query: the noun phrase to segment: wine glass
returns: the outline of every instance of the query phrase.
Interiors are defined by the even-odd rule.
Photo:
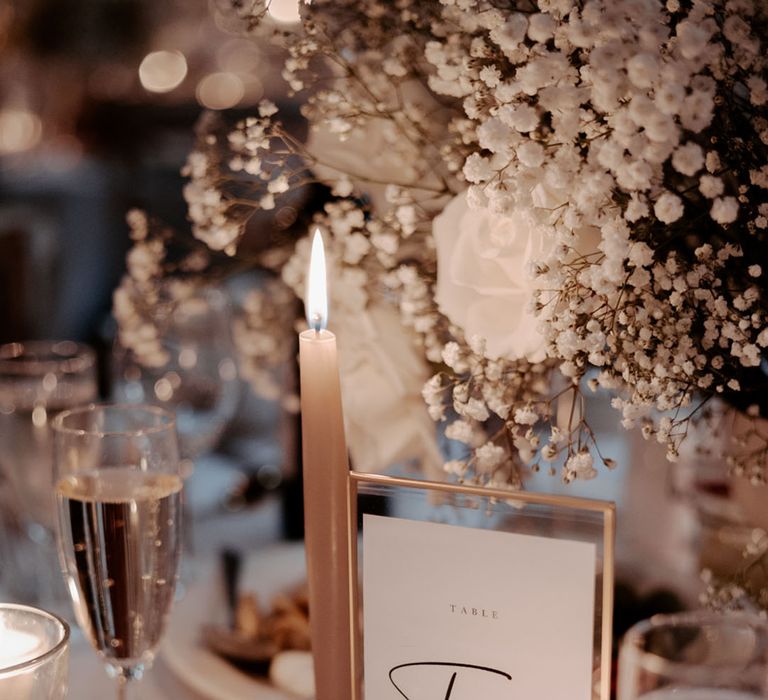
[[[73,604],[76,619],[112,675],[118,679],[118,698],[125,699],[128,681],[140,678],[153,660],[173,599],[181,548],[181,499],[182,485],[174,414],[158,407],[145,405],[91,405],[62,412],[53,421],[59,549],[66,584]]]
[[[219,288],[204,287],[173,303],[167,317],[160,325],[160,340],[168,355],[168,362],[159,368],[140,365],[128,350],[117,344],[113,353],[114,399],[119,402],[136,403],[151,403],[173,410],[176,415],[181,456],[189,460],[213,449],[236,410],[240,394],[240,387],[230,329],[230,314],[228,298]]]
[[[743,613],[721,614],[701,611],[671,615],[660,615],[639,623],[628,631],[622,642],[619,660],[618,700],[754,700],[768,697],[768,622],[757,616]]]
[[[38,341],[8,343],[0,346],[0,473],[8,487],[0,500],[8,503],[13,513],[6,513],[6,520],[12,515],[23,530],[23,537],[7,538],[5,545],[12,560],[7,583],[17,599],[53,607],[66,602],[65,594],[57,577],[49,576],[56,567],[54,535],[55,519],[52,466],[53,446],[49,422],[54,414],[62,409],[96,400],[97,390],[95,353],[89,347],[75,342],[42,340]]]

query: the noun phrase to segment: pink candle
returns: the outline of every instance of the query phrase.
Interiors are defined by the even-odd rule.
[[[324,329],[328,318],[325,260],[321,234],[315,231],[307,287],[306,310],[310,329],[300,334],[300,372],[306,553],[309,589],[310,617],[317,700],[349,700],[352,696],[350,604],[350,576],[348,530],[349,509],[348,494],[349,468],[344,429],[336,341],[334,334]]]

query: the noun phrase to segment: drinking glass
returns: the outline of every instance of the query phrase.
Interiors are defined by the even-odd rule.
[[[118,402],[155,404],[175,411],[181,456],[190,460],[213,449],[236,410],[240,394],[240,385],[231,337],[229,299],[219,288],[203,287],[186,298],[174,302],[167,316],[160,324],[160,340],[168,356],[167,363],[159,367],[142,366],[130,352],[118,344],[113,352],[114,398]]]
[[[0,475],[5,481],[7,494],[0,494],[0,500],[11,503],[11,513],[5,512],[6,529],[21,527],[22,537],[5,537],[6,556],[13,558],[6,570],[5,582],[15,599],[25,602],[36,602],[52,608],[66,600],[60,580],[54,573],[57,569],[54,538],[55,516],[53,489],[53,445],[49,423],[54,414],[63,409],[95,400],[97,393],[95,353],[87,346],[69,341],[44,341],[8,343],[0,346]]]
[[[751,700],[768,697],[768,623],[760,617],[743,613],[721,614],[710,612],[694,612],[671,615],[660,615],[639,623],[628,631],[622,642],[619,660],[618,700]]]
[[[238,375],[232,338],[229,297],[218,287],[204,286],[193,291],[186,297],[161,305],[163,316],[158,322],[160,340],[169,360],[162,366],[151,367],[140,364],[130,351],[116,343],[113,354],[113,398],[116,402],[153,404],[174,411],[184,476],[191,478],[190,484],[197,485],[210,466],[216,467],[216,462],[206,462],[204,456],[215,448],[222,434],[235,413],[240,397],[241,384]],[[194,518],[185,517],[184,548],[189,553],[194,554]],[[182,584],[191,579],[191,570],[182,563]],[[193,514],[187,502],[185,509],[188,516]],[[219,477],[215,471],[208,476]]]
[[[52,614],[30,606],[11,604],[0,604],[0,697],[16,700],[64,700],[67,694],[69,626],[64,621]]]
[[[64,575],[78,622],[113,677],[118,679],[118,698],[126,698],[128,680],[139,679],[152,662],[172,604],[181,548],[181,477],[174,415],[162,408],[145,405],[92,405],[62,412],[53,421],[59,548]]]

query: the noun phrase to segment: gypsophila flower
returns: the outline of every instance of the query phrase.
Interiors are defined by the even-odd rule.
[[[476,449],[474,454],[477,471],[481,474],[491,474],[506,458],[506,451],[499,446],[489,442]]]
[[[586,451],[581,451],[571,455],[566,461],[563,470],[563,479],[567,482],[577,479],[588,480],[595,478],[598,472],[594,469],[592,455]]]
[[[717,197],[712,204],[711,214],[713,219],[717,222],[724,225],[734,222],[737,218],[739,208],[737,200],[733,197]]]
[[[137,209],[130,209],[126,215],[126,221],[129,225],[131,238],[135,241],[141,241],[147,238],[148,230],[148,223],[146,213]]]
[[[521,425],[534,425],[539,419],[538,414],[530,408],[521,408],[514,411],[514,422]]]
[[[713,199],[721,195],[724,190],[724,184],[721,178],[708,175],[704,175],[700,178],[699,185],[699,190],[707,199]]]
[[[269,100],[264,99],[259,102],[258,108],[259,116],[262,117],[269,117],[277,113],[278,110],[275,104]]]
[[[448,425],[445,430],[445,434],[449,439],[453,439],[466,444],[471,444],[474,438],[474,432],[471,425],[467,422],[463,420],[457,420]]]
[[[660,196],[657,200],[654,206],[654,212],[660,221],[667,224],[672,223],[680,219],[684,211],[682,200],[676,195],[668,192]]]
[[[688,176],[693,176],[704,166],[704,154],[700,146],[692,141],[676,148],[672,156],[672,166],[679,172]]]

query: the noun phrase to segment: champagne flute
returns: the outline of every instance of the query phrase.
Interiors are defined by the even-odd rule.
[[[182,485],[174,414],[158,407],[143,405],[91,405],[62,412],[53,421],[59,548],[64,575],[78,623],[105,664],[109,674],[118,680],[118,699],[125,700],[129,681],[140,678],[151,665],[172,604],[181,548],[181,497]]]
[[[237,408],[241,386],[235,361],[235,352],[231,337],[230,299],[220,288],[202,287],[168,305],[160,324],[160,340],[168,360],[163,366],[151,367],[140,364],[133,353],[116,342],[112,360],[113,382],[112,397],[116,402],[129,404],[142,403],[157,405],[174,412],[184,476],[189,477],[192,488],[185,493],[188,498],[200,480],[212,483],[204,474],[210,468],[218,469],[216,460],[206,462],[204,456],[214,449]],[[185,505],[185,520],[184,547],[187,554],[194,555],[194,512],[187,501]],[[182,562],[181,585],[190,580],[191,572]],[[218,473],[209,471],[209,477],[216,479]]]
[[[768,697],[768,622],[758,616],[739,613],[723,614],[701,611],[671,615],[659,615],[637,624],[627,632],[621,646],[618,677],[618,700],[757,700]]]
[[[113,397],[115,401],[125,403],[149,403],[173,410],[176,416],[181,455],[183,459],[192,460],[213,450],[236,411],[240,396],[240,385],[230,329],[231,323],[229,298],[219,288],[204,287],[174,304],[161,324],[160,340],[168,358],[164,366],[150,367],[141,365],[129,350],[116,343],[113,354]]]

